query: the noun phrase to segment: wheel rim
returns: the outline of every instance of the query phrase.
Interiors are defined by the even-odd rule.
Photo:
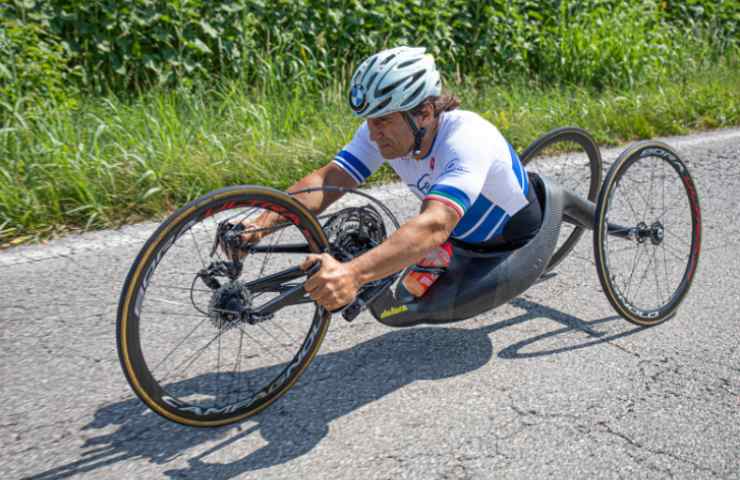
[[[128,317],[119,328],[126,331],[128,339],[119,341],[119,347],[128,350],[123,352],[124,369],[135,390],[156,411],[175,421],[197,425],[212,425],[223,419],[234,421],[235,415],[258,411],[291,385],[317,350],[328,324],[321,311],[312,304],[293,305],[277,312],[272,320],[255,325],[228,319],[216,313],[238,289],[225,284],[218,295],[197,279],[196,273],[208,263],[218,223],[228,219],[254,218],[266,208],[275,208],[262,201],[260,207],[248,206],[226,199],[200,209],[174,227],[160,240],[138,278],[128,289],[136,290],[129,304]],[[272,254],[268,248],[266,252],[245,258],[243,272],[237,281],[246,281],[297,265],[305,258],[305,254]],[[310,235],[306,229],[287,222],[284,227],[262,240],[261,245],[306,242]],[[274,293],[245,294],[240,300],[246,303],[264,304]],[[215,251],[213,259],[223,258],[221,252]]]
[[[670,149],[649,145],[635,150],[625,161],[616,163],[614,173],[609,175],[598,215],[604,219],[598,232],[600,277],[612,303],[626,319],[644,325],[653,325],[672,315],[688,291],[696,271],[701,244],[701,217],[695,186],[685,166]],[[628,240],[607,234],[608,224],[632,228],[632,238]]]

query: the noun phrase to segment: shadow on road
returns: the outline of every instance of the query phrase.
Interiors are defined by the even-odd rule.
[[[85,451],[78,460],[27,478],[39,480],[64,478],[138,458],[145,458],[156,464],[167,464],[188,450],[201,444],[217,442],[214,446],[187,461],[189,467],[169,470],[164,473],[171,478],[233,478],[245,472],[272,467],[295,459],[314,449],[327,434],[331,422],[418,380],[437,380],[471,372],[488,363],[494,354],[489,335],[495,331],[537,318],[548,318],[563,324],[564,328],[517,342],[499,351],[498,358],[513,359],[555,354],[592,346],[636,333],[643,328],[635,328],[614,334],[599,331],[595,328],[619,317],[613,316],[588,322],[522,298],[511,303],[527,311],[521,315],[475,329],[448,327],[420,327],[392,331],[344,350],[318,355],[296,386],[268,409],[237,427],[232,426],[213,429],[196,429],[171,423],[150,412],[137,398],[101,407],[84,430],[114,430],[87,440],[82,447]],[[208,463],[205,458],[251,435],[258,431],[265,445],[231,463]],[[542,340],[575,330],[586,333],[590,339],[578,344],[540,352],[520,353],[522,349]],[[197,382],[204,379],[199,377],[186,382]]]

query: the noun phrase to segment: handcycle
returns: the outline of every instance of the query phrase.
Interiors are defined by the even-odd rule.
[[[117,319],[117,347],[122,368],[132,389],[151,410],[172,421],[195,427],[215,427],[241,421],[262,411],[290,389],[315,357],[327,332],[333,314],[313,302],[303,289],[304,280],[319,268],[316,263],[306,272],[297,267],[307,254],[326,252],[345,262],[381,243],[400,223],[386,203],[361,190],[326,187],[368,203],[358,206],[339,206],[339,210],[315,217],[293,195],[322,189],[316,188],[290,194],[266,187],[243,185],[223,188],[204,195],[172,213],[149,238],[132,264],[121,294]],[[452,262],[422,298],[411,297],[399,280],[405,271],[363,286],[355,301],[340,310],[349,323],[365,310],[388,327],[408,327],[424,323],[448,323],[466,319],[505,304],[548,276],[571,253],[586,230],[592,230],[596,271],[603,291],[615,311],[627,321],[647,328],[674,317],[696,274],[701,245],[701,214],[696,187],[685,163],[673,149],[660,141],[641,141],[627,148],[611,165],[602,184],[602,156],[592,137],[584,130],[568,127],[552,130],[535,141],[520,155],[543,208],[543,223],[534,238],[515,249],[484,250],[453,240]],[[218,243],[238,246],[239,230],[232,227],[234,220],[248,219],[266,210],[277,212],[282,219],[259,244],[243,246],[246,256],[240,260],[222,256]]]

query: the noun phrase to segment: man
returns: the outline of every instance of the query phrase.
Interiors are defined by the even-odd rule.
[[[541,222],[541,210],[526,173],[515,152],[495,127],[475,113],[457,110],[459,102],[455,97],[442,94],[440,77],[432,57],[422,48],[399,47],[380,52],[366,59],[357,69],[351,81],[349,103],[355,114],[366,119],[350,142],[332,162],[308,175],[289,188],[289,192],[317,186],[336,186],[354,188],[363,182],[386,161],[422,201],[421,212],[389,236],[382,244],[346,263],[341,263],[327,254],[309,256],[300,267],[305,270],[317,260],[321,260],[321,269],[305,282],[305,289],[315,301],[331,311],[352,302],[362,284],[386,277],[415,263],[430,251],[452,238],[465,243],[483,247],[521,244],[535,234]],[[306,207],[318,214],[340,197],[339,193],[321,191],[296,196]],[[278,214],[267,212],[250,224],[242,237],[245,241],[258,242],[262,234],[248,229],[269,227],[280,220]]]

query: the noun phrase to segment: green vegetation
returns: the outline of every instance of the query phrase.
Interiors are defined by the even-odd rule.
[[[0,132],[0,240],[19,242],[71,229],[104,227],[159,215],[211,189],[230,184],[253,183],[281,188],[332,158],[360,124],[348,112],[343,84],[304,98],[289,93],[254,96],[236,81],[209,92],[156,91],[132,103],[104,99],[92,101],[73,111],[52,109],[29,122],[18,120]],[[480,112],[497,125],[519,150],[547,129],[565,125],[579,125],[591,131],[602,144],[666,134],[677,134],[696,129],[740,124],[740,80],[736,65],[722,66],[683,81],[644,86],[634,89],[608,89],[596,96],[590,89],[551,87],[523,82],[477,89],[455,84],[465,107]],[[386,181],[392,177],[387,169],[373,181]]]
[[[48,100],[48,90],[35,73],[12,65],[29,66],[42,53],[50,58],[44,63],[54,67],[53,77],[66,80],[72,97],[77,90],[99,94],[136,95],[153,86],[192,85],[196,81],[227,77],[260,87],[289,83],[294,91],[316,90],[348,75],[358,61],[382,47],[403,44],[425,45],[433,52],[449,78],[453,75],[505,81],[513,76],[537,76],[548,82],[573,82],[589,86],[627,86],[680,67],[700,47],[715,60],[738,45],[737,26],[740,8],[736,0],[343,0],[11,0],[0,5],[0,91],[8,95],[7,84],[19,83],[13,94],[29,98],[26,104]],[[686,39],[698,37],[702,38],[686,51]]]
[[[213,188],[236,183],[256,183],[281,188],[332,158],[358,125],[345,105],[347,79],[358,60],[382,47],[403,44],[425,45],[437,56],[448,87],[463,98],[463,108],[478,111],[494,122],[519,150],[547,129],[568,124],[583,126],[604,143],[740,124],[740,61],[737,27],[740,11],[736,0],[643,1],[591,0],[489,0],[483,3],[458,0],[273,0],[178,0],[13,0],[0,6],[0,247],[71,230],[106,227],[163,214],[170,209]],[[387,181],[392,175],[385,169],[374,181]]]

